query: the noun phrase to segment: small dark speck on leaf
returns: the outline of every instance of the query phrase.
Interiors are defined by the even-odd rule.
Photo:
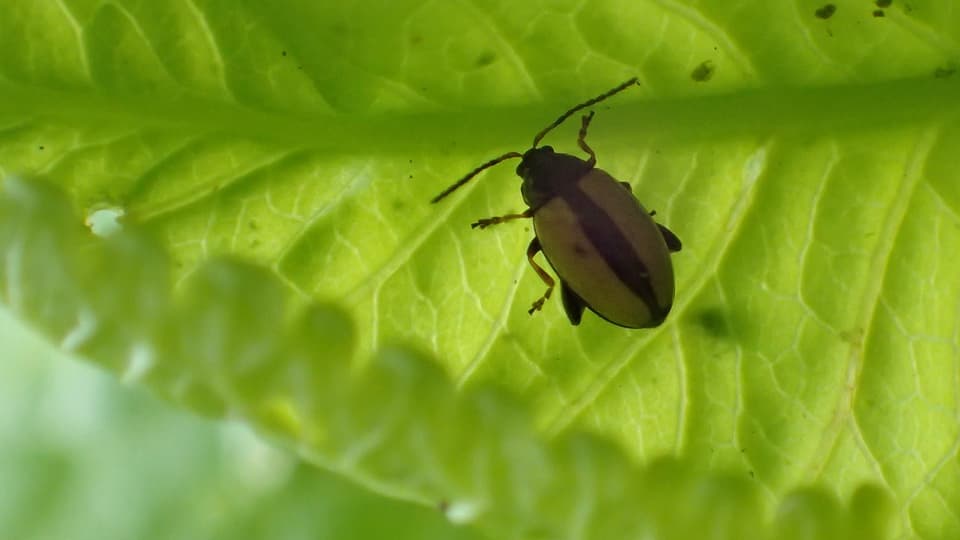
[[[701,82],[706,82],[711,79],[715,71],[715,67],[712,61],[708,60],[705,60],[698,65],[691,73],[691,77],[694,81]]]
[[[709,334],[714,337],[725,337],[730,334],[730,330],[727,318],[727,314],[719,308],[714,307],[705,309],[694,316],[695,322],[705,330]]]
[[[941,79],[948,78],[952,76],[956,73],[956,66],[947,65],[947,66],[938,67],[934,72],[934,77]]]
[[[815,12],[815,16],[819,18],[824,20],[828,19],[834,15],[836,11],[836,6],[833,4],[827,4],[819,8]]]
[[[879,8],[887,8],[891,6],[893,2],[893,0],[876,0],[875,5]]]
[[[283,50],[285,51],[282,51],[282,56],[285,56],[283,57],[287,56],[287,51]]]
[[[41,145],[39,147],[40,152],[41,151],[45,150],[45,146]]]
[[[413,173],[412,175],[411,173],[409,176],[408,174],[408,179],[413,179],[414,177]]]
[[[475,62],[477,68],[481,68],[489,65],[493,63],[496,59],[496,55],[490,51],[486,51],[478,56]]]
[[[881,9],[877,9],[872,12],[873,17],[878,18],[886,17],[885,16],[885,12]]]
[[[251,219],[248,223],[249,228],[253,230],[258,230],[258,225],[256,221],[252,220]]]

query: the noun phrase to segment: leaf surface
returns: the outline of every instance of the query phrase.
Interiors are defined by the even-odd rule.
[[[329,403],[378,403],[366,381],[319,400],[308,383],[295,392],[286,384],[307,368],[306,382],[352,380],[352,369],[382,365],[384,347],[400,344],[427,352],[440,370],[424,375],[438,402],[461,399],[444,381],[466,390],[505,386],[531,413],[532,432],[545,441],[584,430],[602,435],[640,463],[667,453],[695,468],[749,477],[771,508],[799,486],[815,485],[854,502],[863,482],[880,485],[894,497],[903,533],[938,539],[960,534],[958,267],[960,190],[953,164],[960,139],[958,116],[960,17],[947,1],[897,3],[883,10],[864,2],[837,2],[832,17],[822,18],[817,3],[598,2],[450,3],[400,1],[387,4],[282,2],[12,2],[0,29],[0,171],[56,183],[70,198],[50,220],[69,222],[71,208],[89,216],[104,208],[123,209],[125,227],[161,242],[116,240],[106,252],[143,270],[103,284],[112,260],[53,265],[53,254],[85,262],[84,231],[43,236],[7,228],[6,302],[71,348],[122,373],[135,371],[157,390],[210,415],[241,409],[266,431],[279,430],[344,471],[367,470],[367,481],[416,499],[421,480],[343,459],[350,442],[384,450],[398,444],[396,430],[367,441],[344,419],[343,448],[311,437],[332,418],[279,412],[311,400]],[[621,180],[685,242],[674,259],[678,294],[667,323],[647,332],[618,329],[589,314],[578,328],[569,327],[556,298],[532,318],[525,311],[543,287],[523,257],[531,228],[515,222],[479,232],[468,227],[476,219],[523,209],[510,164],[491,169],[435,207],[428,200],[479,163],[508,151],[524,151],[533,134],[566,109],[636,74],[642,86],[598,105],[588,138],[602,168]],[[434,426],[433,445],[468,435],[444,435],[430,409],[412,402],[403,426]],[[552,132],[545,143],[576,154],[576,119]],[[275,326],[315,299],[327,304],[303,325]],[[203,264],[222,255],[255,261],[260,268]],[[84,333],[84,321],[106,321],[109,333]],[[133,295],[134,307],[110,299],[110,289]],[[179,286],[179,301],[168,298],[170,281]],[[158,324],[177,313],[175,330]],[[26,260],[51,274],[27,272]],[[305,358],[323,354],[321,369]]]

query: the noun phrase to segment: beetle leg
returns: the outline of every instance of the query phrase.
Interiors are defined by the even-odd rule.
[[[583,299],[572,290],[566,282],[561,281],[561,298],[564,309],[572,325],[579,325],[586,305]]]
[[[509,214],[502,216],[481,219],[471,224],[471,228],[480,228],[482,229],[497,224],[517,219],[529,218],[533,216],[534,210],[529,208],[521,214]]]
[[[529,245],[527,251],[527,257],[530,264],[544,283],[547,283],[547,289],[543,296],[536,300],[528,311],[531,315],[536,311],[540,310],[545,302],[550,296],[555,285],[554,279],[541,267],[534,261],[534,256],[541,251],[541,245],[538,238],[535,236]]]
[[[596,157],[594,152],[587,144],[585,140],[588,127],[594,115],[594,111],[590,111],[588,115],[583,116],[578,138],[578,145],[590,156],[587,162],[588,168],[593,168],[596,163]]]
[[[677,252],[681,250],[682,244],[678,236],[665,226],[658,223],[657,225],[661,233],[670,252]]]

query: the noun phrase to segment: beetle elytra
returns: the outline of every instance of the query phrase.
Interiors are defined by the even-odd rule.
[[[509,152],[482,164],[431,200],[436,203],[486,169],[508,159],[520,158],[516,173],[522,179],[521,194],[528,207],[523,213],[480,219],[472,224],[473,228],[483,228],[517,219],[532,218],[535,235],[527,250],[528,262],[548,288],[532,305],[529,314],[541,309],[555,287],[555,281],[533,258],[541,250],[559,278],[563,308],[572,325],[579,325],[585,307],[613,324],[631,328],[656,327],[664,321],[672,306],[674,294],[674,275],[670,254],[681,249],[680,239],[663,225],[658,224],[633,195],[628,183],[616,181],[609,173],[595,167],[597,157],[585,140],[594,112],[582,116],[577,144],[589,157],[585,160],[569,154],[556,153],[550,146],[537,147],[546,134],[577,112],[613,96],[638,82],[633,78],[598,96],[571,108],[537,134],[530,149],[524,152]]]

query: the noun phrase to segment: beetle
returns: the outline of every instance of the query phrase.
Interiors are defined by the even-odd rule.
[[[654,328],[664,321],[672,306],[674,294],[674,275],[670,254],[681,250],[682,245],[677,235],[653,219],[655,212],[647,212],[634,196],[629,183],[616,181],[609,173],[596,167],[596,155],[586,142],[587,131],[595,111],[582,116],[577,144],[589,157],[585,160],[573,155],[555,152],[551,146],[537,146],[547,134],[574,114],[637,84],[637,78],[633,78],[604,93],[571,108],[537,134],[530,149],[523,152],[509,152],[480,165],[431,200],[435,204],[485,170],[508,159],[521,159],[515,173],[522,179],[521,194],[528,207],[525,212],[481,219],[470,225],[481,229],[519,219],[532,218],[535,233],[526,253],[529,264],[547,286],[545,293],[532,304],[529,314],[539,311],[554,291],[555,281],[533,258],[541,251],[559,278],[563,308],[572,325],[579,325],[585,307],[613,324],[629,328]]]

